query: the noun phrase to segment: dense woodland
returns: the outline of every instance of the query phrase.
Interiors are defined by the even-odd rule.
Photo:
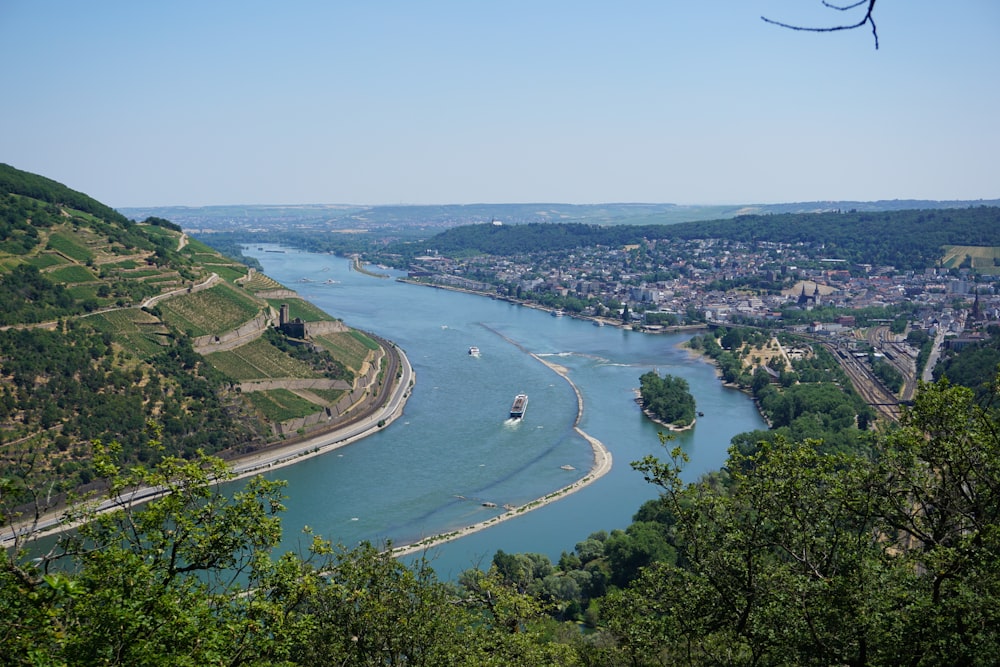
[[[87,469],[98,496],[122,502],[123,510],[97,515],[85,505],[71,505],[67,515],[82,527],[42,546],[21,535],[0,563],[0,663],[15,665],[637,665],[990,665],[1000,650],[1000,435],[996,410],[998,335],[944,359],[939,383],[924,386],[898,425],[878,423],[829,355],[820,348],[790,364],[755,362],[771,336],[756,329],[718,329],[692,339],[691,346],[717,362],[724,379],[751,393],[774,428],[735,437],[726,467],[691,484],[680,481],[684,457],[663,435],[664,455],[631,463],[661,493],[638,509],[630,525],[583,536],[554,563],[541,554],[497,552],[485,567],[464,572],[455,582],[440,581],[426,559],[407,567],[381,545],[338,546],[306,532],[303,553],[280,553],[282,484],[256,477],[239,495],[223,496],[214,482],[227,476],[225,463],[197,450],[219,446],[225,437],[251,438],[223,378],[194,350],[187,335],[142,310],[154,333],[134,334],[126,350],[123,328],[102,330],[77,314],[82,295],[94,299],[100,312],[132,297],[54,280],[46,273],[52,258],[30,243],[29,217],[10,227],[20,249],[2,256],[0,275],[22,311],[48,328],[17,326],[0,331],[1,509],[6,520],[54,491],[38,468],[76,465],[73,475]],[[50,184],[14,174],[6,202],[35,201],[54,227],[75,219],[83,230],[100,204],[76,201]],[[178,232],[160,221],[136,224],[101,218],[120,235],[149,235],[151,265],[173,273],[197,271],[195,258],[156,240]],[[124,502],[133,489],[161,486],[171,492],[138,507]],[[91,269],[68,228],[56,243],[80,255],[72,270]],[[132,262],[137,247],[100,241]],[[319,354],[326,373],[342,370]]]
[[[689,390],[689,385],[685,379],[667,374],[661,377],[657,372],[650,371],[640,376],[640,402],[644,410],[648,411],[658,421],[680,427],[687,426],[694,422],[696,414],[695,401]]]
[[[605,227],[575,223],[512,225],[473,225],[450,229],[418,244],[399,244],[388,246],[382,254],[397,253],[404,258],[434,250],[446,256],[459,257],[468,254],[484,254],[501,256],[599,246],[618,248],[645,240],[666,239],[683,240],[717,238],[745,242],[808,243],[824,256],[841,258],[850,262],[893,266],[901,270],[921,270],[938,262],[941,247],[948,244],[993,246],[1000,245],[1000,209],[993,207],[976,207],[967,209],[824,213],[741,216],[727,220],[643,226],[626,225]]]

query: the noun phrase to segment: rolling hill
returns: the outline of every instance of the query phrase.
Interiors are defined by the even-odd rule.
[[[298,298],[296,293],[189,237],[178,225],[154,216],[138,223],[81,193],[49,179],[0,164],[0,467],[15,492],[3,494],[5,504],[15,497],[26,503],[42,489],[53,497],[86,488],[96,477],[92,464],[94,442],[118,442],[122,465],[148,465],[167,455],[194,457],[199,451],[232,458],[350,418],[362,403],[356,390],[360,380],[378,375],[385,351],[378,342]],[[287,306],[285,328],[278,326],[283,304]]]

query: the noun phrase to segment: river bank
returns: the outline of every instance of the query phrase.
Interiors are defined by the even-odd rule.
[[[399,378],[390,391],[384,404],[359,421],[321,431],[294,441],[226,459],[229,475],[218,482],[230,482],[295,464],[351,444],[377,432],[403,415],[406,403],[416,379],[412,365],[402,349],[395,347],[400,366]],[[31,538],[60,533],[73,528],[80,524],[63,520],[69,509],[62,507],[44,513],[33,520],[5,526],[0,537],[0,548],[9,548],[29,534]],[[95,513],[112,511],[128,504],[138,504],[150,501],[162,496],[164,492],[153,487],[132,490],[125,498],[104,501],[90,500]]]
[[[698,419],[694,419],[688,424],[682,426],[663,421],[656,416],[655,413],[644,406],[639,390],[636,390],[636,402],[639,406],[646,417],[655,423],[669,431],[675,433],[680,433],[693,429]]]
[[[554,316],[566,316],[573,319],[592,322],[596,326],[610,326],[622,329],[633,329],[634,325],[622,322],[619,318],[571,313],[531,301],[455,286],[435,283],[404,277],[398,277],[395,281],[407,284],[450,291],[488,298],[548,313]],[[637,331],[650,334],[671,334],[698,331],[709,328],[707,324],[699,323],[683,325],[653,325],[639,326]]]
[[[569,376],[566,368],[548,361],[533,353],[529,353],[531,357],[543,364],[565,380],[575,392],[578,408],[573,428],[575,432],[590,444],[593,454],[593,465],[586,476],[547,495],[515,508],[510,508],[504,513],[492,518],[457,530],[428,537],[411,544],[394,547],[391,552],[395,556],[403,556],[418,552],[468,535],[480,531],[547,505],[565,497],[587,486],[608,473],[612,468],[612,454],[602,442],[582,430],[579,425],[583,415],[584,407],[583,397],[579,389]]]

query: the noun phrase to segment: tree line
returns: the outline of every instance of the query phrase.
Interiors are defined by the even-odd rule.
[[[874,433],[869,451],[828,451],[816,440],[792,441],[776,434],[749,452],[733,446],[726,467],[689,484],[680,480],[684,457],[678,449],[632,463],[661,494],[641,507],[629,529],[591,535],[553,564],[544,555],[496,553],[487,568],[467,570],[456,582],[440,581],[426,558],[407,566],[369,543],[348,549],[306,532],[303,553],[276,553],[280,537],[281,484],[258,477],[234,497],[222,496],[212,481],[226,476],[221,460],[168,457],[147,469],[121,465],[116,443],[95,444],[95,465],[110,499],[125,500],[132,489],[159,485],[172,493],[143,504],[96,516],[85,509],[69,517],[87,521],[44,551],[8,550],[0,568],[0,639],[6,664],[128,664],[572,665],[991,664],[1000,646],[1000,436],[994,418],[980,406],[971,390],[943,382],[924,386],[899,426]],[[4,511],[15,491],[7,478],[0,480]],[[159,447],[154,430],[148,447]]]
[[[809,244],[818,255],[880,266],[889,265],[901,270],[920,270],[938,263],[943,245],[1000,246],[1000,208],[982,206],[962,209],[918,210],[749,215],[729,219],[660,225],[624,225],[606,226],[578,223],[532,223],[520,225],[468,225],[448,229],[424,241],[389,244],[379,252],[382,257],[394,255],[406,261],[430,249],[448,257],[459,257],[469,253],[505,256],[542,252],[564,252],[577,248],[602,246],[616,248],[651,240],[725,239],[750,244],[760,243]]]

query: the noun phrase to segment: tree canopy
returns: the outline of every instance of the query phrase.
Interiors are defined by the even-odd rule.
[[[544,555],[497,552],[487,570],[469,570],[454,584],[438,581],[426,559],[408,567],[370,544],[345,549],[308,534],[305,554],[274,553],[280,536],[281,484],[256,478],[240,493],[223,497],[214,483],[226,475],[221,461],[164,457],[150,470],[123,467],[116,444],[96,446],[97,469],[117,510],[99,514],[83,505],[68,518],[84,522],[44,552],[10,549],[0,568],[0,639],[6,664],[153,664],[551,665],[992,664],[1000,645],[1000,439],[994,417],[977,403],[972,390],[943,382],[924,386],[899,427],[878,433],[871,451],[827,452],[817,441],[792,441],[777,435],[747,453],[733,446],[726,469],[688,484],[680,479],[684,458],[676,448],[665,462],[650,456],[633,464],[662,494],[642,507],[627,530],[594,533],[552,563]],[[130,501],[134,491],[152,486],[169,492],[139,507]],[[7,498],[11,480],[2,479],[0,491]],[[570,622],[578,620],[591,626],[586,634]]]
[[[695,400],[689,389],[689,385],[685,379],[666,374],[662,377],[653,370],[640,376],[640,398],[643,408],[651,414],[657,420],[677,426],[689,426],[695,419]]]

